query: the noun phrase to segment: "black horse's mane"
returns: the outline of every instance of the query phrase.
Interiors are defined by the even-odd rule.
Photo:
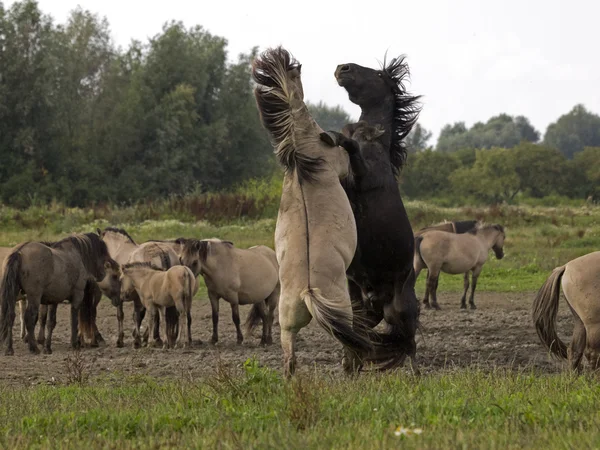
[[[382,71],[392,88],[394,93],[394,109],[393,126],[390,151],[390,158],[395,176],[398,175],[400,171],[405,164],[407,156],[407,149],[404,141],[412,129],[418,119],[421,110],[421,106],[418,100],[422,97],[410,95],[405,88],[404,82],[410,75],[408,64],[405,61],[405,56],[401,55],[399,58],[393,58],[387,66],[384,58]]]

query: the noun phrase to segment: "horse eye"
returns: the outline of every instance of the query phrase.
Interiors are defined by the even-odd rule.
[[[382,72],[379,72],[377,73],[379,77],[382,77]]]

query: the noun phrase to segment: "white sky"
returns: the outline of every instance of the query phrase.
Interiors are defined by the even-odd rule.
[[[525,115],[542,134],[547,125],[579,103],[600,114],[600,51],[598,29],[600,2],[596,0],[506,0],[492,2],[481,0],[363,0],[356,6],[349,0],[341,2],[324,0],[318,2],[282,0],[170,0],[166,1],[118,0],[39,0],[40,9],[62,23],[77,5],[108,18],[116,44],[126,47],[132,38],[143,40],[160,32],[164,22],[173,19],[182,21],[188,26],[199,24],[212,33],[227,38],[230,59],[235,59],[240,52],[247,52],[256,44],[261,49],[282,44],[302,63],[306,99],[316,102],[322,100],[331,105],[341,104],[356,119],[360,110],[348,101],[345,91],[336,84],[333,73],[338,63],[352,62],[377,68],[386,51],[389,57],[405,53],[413,75],[409,88],[414,93],[424,95],[420,122],[437,136],[442,126],[449,122],[465,121],[468,126],[503,112],[513,115]],[[5,6],[10,6],[14,1],[5,1]]]

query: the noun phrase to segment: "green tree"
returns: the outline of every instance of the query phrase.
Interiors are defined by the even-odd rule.
[[[596,147],[600,146],[600,116],[589,112],[583,105],[579,104],[574,107],[570,112],[562,116],[555,122],[548,126],[544,139],[544,144],[551,147],[559,149],[567,158],[572,159],[575,154],[583,150],[585,146]]]
[[[449,178],[455,192],[461,195],[474,198],[480,201],[491,203],[510,202],[521,189],[519,178],[516,171],[516,162],[513,151],[501,148],[495,148],[487,150],[477,150],[475,164],[470,168],[462,168],[453,172]]]
[[[513,149],[515,161],[515,169],[520,183],[519,190],[530,196],[540,198],[555,193],[564,193],[564,185],[568,182],[565,178],[566,163],[566,159],[558,150],[530,143],[524,142]]]
[[[577,176],[573,181],[577,183],[579,188],[579,193],[586,198],[591,198],[596,202],[600,201],[600,147],[585,147],[583,151],[576,153],[573,162]]]
[[[307,102],[307,106],[311,115],[323,130],[327,131],[331,130],[336,131],[340,131],[343,127],[345,125],[351,122],[351,119],[348,113],[340,106],[331,107],[322,102],[315,104]]]
[[[494,147],[512,148],[522,141],[537,142],[539,139],[539,134],[530,123],[528,119],[522,116],[513,117],[506,114],[500,114],[489,119],[485,124],[481,122],[475,123],[469,130],[462,121],[451,125],[446,125],[442,130],[439,137],[436,149],[440,151],[448,152],[455,151],[466,148],[487,149]]]
[[[401,179],[401,187],[403,192],[410,197],[417,198],[424,198],[448,194],[450,190],[449,176],[456,170],[460,168],[461,164],[458,158],[453,154],[439,152],[428,149],[421,152],[409,154],[407,169],[403,171]]]
[[[411,130],[405,140],[407,149],[409,153],[415,153],[424,150],[428,148],[428,143],[432,136],[432,132],[422,127],[418,122]]]

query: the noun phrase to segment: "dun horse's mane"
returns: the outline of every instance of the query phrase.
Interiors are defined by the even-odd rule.
[[[108,227],[104,229],[104,232],[111,232],[122,235],[123,236],[128,239],[128,241],[132,243],[137,245],[133,239],[127,232],[127,231],[121,228],[113,227]]]
[[[163,272],[167,270],[157,266],[152,263],[153,262],[148,261],[145,261],[141,262],[134,262],[125,264],[120,268],[124,271],[129,270],[127,269],[142,268],[147,268],[151,269],[155,271],[159,271]]]
[[[299,126],[294,118],[294,109],[292,102],[294,93],[289,83],[289,76],[288,72],[295,69],[300,71],[301,65],[289,52],[280,46],[274,49],[268,49],[252,62],[252,77],[258,85],[254,92],[263,125],[270,133],[277,158],[287,172],[296,171],[300,180],[313,181],[316,173],[320,170],[324,161],[322,157],[310,157],[300,151],[300,147],[308,142],[298,142],[294,140],[295,128]],[[305,112],[310,120],[308,111]]]
[[[490,224],[483,222],[478,222],[475,227],[468,231],[467,232],[467,233],[472,234],[476,234],[480,231],[487,229],[493,228],[503,233],[504,233],[504,228],[502,225],[498,224]]]
[[[405,87],[404,82],[410,75],[408,64],[405,61],[405,56],[392,59],[387,66],[384,58],[382,71],[392,86],[394,93],[394,112],[392,138],[390,150],[390,159],[395,175],[398,175],[400,171],[405,164],[407,156],[407,149],[404,140],[409,134],[416,122],[421,111],[421,105],[417,102],[422,96],[414,96],[409,94]]]

